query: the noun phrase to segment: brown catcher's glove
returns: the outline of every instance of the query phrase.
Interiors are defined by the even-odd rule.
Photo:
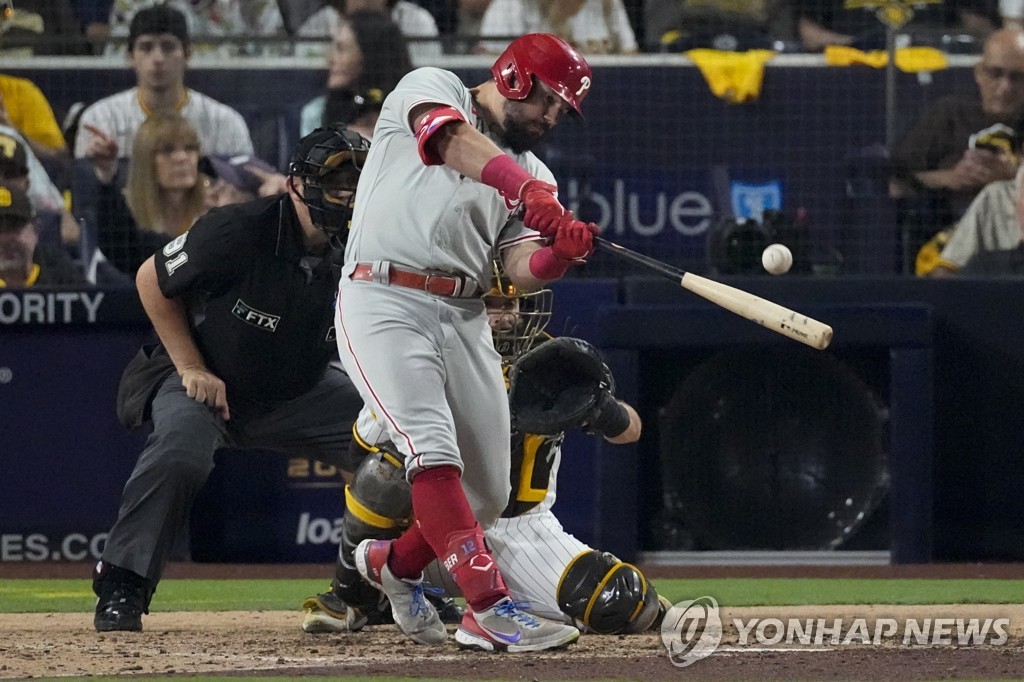
[[[554,435],[571,428],[584,425],[595,416],[597,410],[614,391],[614,379],[609,369],[599,356],[596,348],[587,342],[577,338],[561,337],[543,343],[519,357],[509,372],[510,384],[509,397],[513,428],[520,432],[542,435]]]

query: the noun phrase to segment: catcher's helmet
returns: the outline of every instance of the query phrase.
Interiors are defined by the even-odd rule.
[[[514,303],[515,307],[510,307],[505,315],[499,315],[499,319],[491,325],[492,337],[495,348],[508,362],[534,346],[537,341],[543,334],[551,318],[553,294],[550,289],[543,289],[531,292],[525,292],[517,288],[506,276],[499,262],[494,260],[492,287],[484,296],[485,300],[501,298]],[[494,300],[488,302],[489,312],[494,313]]]
[[[580,105],[590,88],[592,81],[591,69],[585,59],[569,44],[551,34],[535,33],[522,36],[513,41],[496,61],[491,70],[499,92],[508,99],[523,100],[531,93],[534,76],[558,93],[573,109],[578,115],[582,116]]]
[[[325,232],[338,247],[345,242],[345,233],[351,220],[355,189],[369,148],[369,141],[341,125],[331,125],[313,131],[299,140],[290,162],[288,171],[290,176],[302,178],[305,188],[302,201],[308,207],[313,224]],[[335,193],[340,190],[351,194],[345,199],[337,198]]]

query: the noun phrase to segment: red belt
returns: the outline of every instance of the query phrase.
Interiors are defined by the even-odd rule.
[[[389,284],[423,291],[442,296],[454,297],[466,295],[467,291],[467,281],[464,277],[433,274],[426,274],[402,269],[393,265],[389,265],[387,280]],[[349,278],[353,280],[373,281],[374,277],[372,264],[363,263],[356,266]],[[475,291],[475,282],[470,288]]]

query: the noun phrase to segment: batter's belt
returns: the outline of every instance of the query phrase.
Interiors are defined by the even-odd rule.
[[[358,263],[348,277],[353,280],[385,282],[389,284],[423,291],[440,296],[453,297],[474,297],[477,293],[477,284],[475,280],[459,275],[426,273],[398,267],[392,264],[383,264],[387,269],[386,279],[374,263]]]

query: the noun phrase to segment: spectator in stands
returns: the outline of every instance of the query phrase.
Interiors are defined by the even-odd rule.
[[[966,266],[981,253],[1015,249],[1021,240],[1024,215],[1024,198],[1021,191],[1021,185],[1024,178],[1024,167],[1020,167],[1014,179],[997,181],[987,184],[972,202],[963,216],[949,235],[933,268],[924,273],[931,277],[945,277],[961,272],[967,272]]]
[[[43,93],[35,84],[26,79],[0,74],[0,125],[8,126],[17,130],[25,139],[36,156],[42,159],[59,159],[67,156],[67,150],[63,134],[50,105]]]
[[[629,54],[637,52],[638,45],[622,0],[492,0],[483,15],[480,26],[481,38],[496,37],[505,39],[493,40],[481,40],[476,51],[499,54],[508,46],[512,38],[531,33],[551,33],[560,37],[585,54]]]
[[[894,176],[890,184],[890,195],[900,200],[899,218],[904,231],[919,243],[955,223],[980,190],[990,182],[1012,179],[1017,171],[1018,157],[1008,149],[1010,139],[995,146],[984,142],[999,136],[1003,126],[1012,126],[1024,109],[1024,31],[1003,29],[995,32],[986,40],[981,58],[974,68],[974,76],[979,92],[977,97],[953,96],[940,99],[931,106],[897,145],[893,153]]]
[[[297,32],[297,36],[306,37],[335,36],[342,17],[364,12],[371,12],[387,16],[397,25],[400,31],[409,41],[408,51],[414,62],[419,66],[425,60],[434,59],[443,53],[437,25],[429,11],[408,0],[328,0],[325,7],[314,14],[301,25]]]
[[[67,247],[70,251],[77,252],[80,233],[78,224],[66,206],[62,193],[54,184],[38,159],[24,141],[24,137],[11,127],[0,125],[0,181],[10,187],[15,187],[27,193],[35,213],[35,226],[42,242],[47,245]]]
[[[181,12],[186,19],[189,32],[198,42],[192,46],[198,55],[209,55],[219,57],[250,56],[284,54],[290,52],[290,41],[286,41],[283,19],[276,0],[207,0],[199,3],[189,0],[166,0],[166,5]],[[110,13],[109,22],[109,33],[111,37],[123,37],[130,34],[130,26],[137,12],[164,0],[116,0]],[[281,43],[248,42],[238,38],[281,38]],[[122,50],[119,46],[110,44],[107,53],[119,54]]]
[[[131,150],[136,132],[146,117],[156,113],[180,112],[196,132],[204,151],[213,154],[253,154],[253,148],[246,123],[238,112],[184,85],[184,76],[190,53],[189,36],[184,15],[170,7],[158,5],[138,11],[132,19],[129,40],[128,59],[136,73],[137,86],[102,99],[87,108],[81,118],[80,125],[88,134],[77,134],[75,153],[76,158],[89,158],[100,181],[108,184],[118,172],[118,159]]]
[[[34,219],[34,211],[25,190],[12,185],[0,184],[0,287],[16,287],[78,285],[87,284],[81,271],[59,247],[49,247],[39,244],[39,238]]]
[[[800,0],[797,6],[797,25],[800,39],[806,50],[818,51],[829,45],[853,45],[861,49],[884,49],[886,41],[886,26],[877,18],[877,7],[865,6],[846,9],[844,0]],[[914,8],[912,20],[900,30],[912,32],[915,28],[934,29],[942,28],[983,38],[987,36],[999,26],[999,16],[992,0],[948,0],[941,4],[924,5]]]
[[[9,56],[76,55],[89,54],[89,47],[81,30],[81,26],[68,0],[16,0],[9,13],[0,14],[0,54]]]
[[[239,155],[231,157],[215,156],[205,156],[199,162],[199,171],[209,179],[209,185],[206,189],[205,201],[206,209],[252,201],[260,196],[260,190],[269,175],[278,173],[274,167],[258,158],[246,155]]]
[[[375,122],[374,111],[378,112],[383,99],[412,67],[405,39],[394,22],[380,13],[362,11],[347,17],[340,17],[334,33],[327,59],[328,72],[325,93],[307,103],[301,110],[300,134],[304,136],[316,128],[335,122],[342,122],[369,139]]]
[[[725,3],[718,0],[675,0],[671,2],[660,0],[646,0],[644,6],[646,44],[648,49],[680,52],[695,48],[709,48],[731,51],[757,49],[775,49],[780,41],[784,43],[795,41],[796,29],[791,0],[741,0]]]
[[[134,275],[140,265],[157,250],[186,231],[206,210],[205,197],[206,189],[199,172],[200,144],[197,134],[179,114],[154,114],[143,123],[135,138],[123,193],[114,182],[102,185],[97,213],[97,244],[108,260],[121,272]]]
[[[63,196],[60,191],[53,183],[32,150],[24,144],[25,138],[12,127],[0,125],[0,181],[16,186],[23,191],[27,192],[35,212],[60,213],[65,209]]]

